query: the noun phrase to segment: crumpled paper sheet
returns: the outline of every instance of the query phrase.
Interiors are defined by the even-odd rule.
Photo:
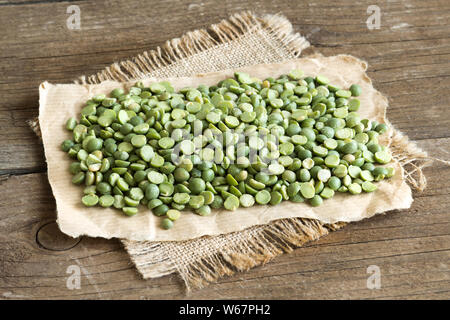
[[[141,206],[138,214],[133,217],[127,217],[118,209],[92,208],[84,207],[81,202],[82,187],[71,184],[71,175],[68,169],[70,160],[60,147],[63,140],[71,138],[71,133],[65,129],[65,122],[70,117],[77,117],[86,100],[99,93],[108,93],[113,89],[119,87],[128,88],[136,82],[124,83],[106,81],[97,85],[64,84],[52,84],[45,82],[40,85],[40,106],[39,119],[48,167],[48,177],[57,205],[57,222],[61,230],[69,236],[76,237],[84,235],[93,237],[116,238],[135,240],[176,241],[191,239],[207,235],[215,235],[238,231],[256,225],[266,224],[273,220],[291,217],[301,217],[315,219],[328,223],[358,221],[389,210],[409,208],[413,200],[411,190],[405,181],[401,166],[395,160],[396,175],[388,180],[377,183],[378,189],[372,193],[365,193],[355,196],[339,193],[319,207],[313,207],[303,203],[283,202],[276,206],[255,206],[251,208],[240,208],[236,211],[214,210],[210,216],[205,217],[186,211],[170,230],[160,229],[161,218],[154,216],[149,209]],[[276,77],[296,68],[302,69],[306,75],[324,75],[334,84],[344,87],[348,87],[355,82],[362,87],[360,113],[362,117],[384,122],[387,105],[387,99],[373,87],[370,79],[365,73],[367,66],[365,62],[348,55],[339,55],[330,57],[314,57],[297,59],[278,64],[262,64],[235,70],[228,70],[198,75],[194,77],[160,79],[150,78],[140,79],[147,85],[152,82],[165,80],[170,81],[177,90],[187,86],[195,87],[201,84],[212,85],[225,78],[233,76],[234,71],[243,71],[262,79],[270,76]],[[387,145],[389,138],[388,133],[385,139]]]

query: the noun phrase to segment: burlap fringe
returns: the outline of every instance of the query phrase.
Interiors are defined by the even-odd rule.
[[[151,278],[155,278],[174,273],[178,271],[177,267],[171,259],[161,249],[161,243],[143,242],[123,240],[121,241],[127,251],[133,264],[135,265],[144,279]]]
[[[31,119],[26,121],[26,122],[30,127],[39,139],[40,142],[42,138],[40,129],[38,117],[35,118]]]
[[[443,160],[438,158],[430,157],[427,153],[417,146],[415,142],[410,141],[407,136],[406,136],[398,130],[392,128],[391,133],[391,139],[389,145],[388,144],[394,158],[399,162],[404,171],[404,175],[407,182],[417,191],[422,191],[426,188],[427,184],[426,176],[424,175],[423,170],[425,167],[430,165],[434,160],[450,166],[450,161]]]
[[[332,231],[342,228],[347,223],[323,224],[317,220],[297,218],[277,220],[270,224],[245,230],[246,239],[236,242],[232,245],[223,246],[218,250],[190,264],[180,262],[175,265],[170,258],[170,250],[174,247],[163,245],[158,243],[130,241],[126,240],[122,241],[125,247],[130,254],[131,259],[145,279],[162,276],[176,271],[184,282],[188,292],[194,288],[199,289],[225,276],[230,276],[239,271],[246,271],[256,266],[266,263],[282,253],[288,253],[310,241],[316,240]],[[177,246],[177,242],[173,242],[173,246]]]
[[[196,261],[195,265],[182,265],[182,269],[177,270],[185,284],[188,292],[193,288],[201,288],[225,276],[230,276],[239,271],[247,271],[255,267],[266,263],[282,253],[288,253],[310,241],[316,240],[332,231],[336,230],[344,226],[345,222],[331,225],[322,225],[319,221],[310,219],[282,219],[274,222],[259,230],[248,239],[240,242],[234,246],[228,246],[217,252],[205,258],[200,261]]]

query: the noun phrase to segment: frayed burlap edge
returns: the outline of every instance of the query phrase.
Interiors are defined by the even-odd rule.
[[[144,279],[158,277],[175,272],[179,274],[186,286],[188,293],[192,288],[199,289],[225,276],[230,276],[237,272],[247,271],[255,267],[266,263],[281,254],[288,253],[310,241],[316,240],[332,231],[342,228],[347,223],[323,224],[315,219],[291,218],[274,221],[264,226],[252,227],[240,232],[214,237],[216,238],[227,239],[236,235],[241,241],[231,241],[199,259],[195,259],[194,263],[174,263],[170,256],[171,251],[181,244],[176,242],[166,242],[162,243],[142,242],[124,240],[123,243],[132,261],[138,268]],[[200,243],[209,237],[203,237],[190,241]]]
[[[424,168],[432,164],[433,161],[437,161],[450,166],[450,161],[444,160],[429,156],[427,152],[423,151],[415,142],[410,141],[408,137],[398,130],[394,129],[393,128],[391,138],[388,145],[394,157],[400,164],[404,171],[404,176],[407,182],[417,191],[423,191],[427,185],[426,177],[423,172]]]
[[[291,218],[275,221],[268,225],[253,227],[240,232],[238,237],[245,239],[220,248],[201,259],[188,264],[176,263],[168,257],[162,243],[141,242],[122,240],[124,245],[132,261],[144,278],[152,278],[178,272],[188,288],[199,288],[226,275],[231,275],[238,271],[245,271],[269,261],[280,254],[290,252],[294,249],[343,227],[347,223],[324,224],[312,219]],[[166,42],[163,46],[151,51],[147,51],[129,60],[115,63],[94,75],[88,77],[82,76],[74,82],[78,83],[95,84],[107,80],[128,81],[144,77],[156,69],[162,68],[224,43],[237,39],[246,33],[262,27],[267,30],[281,42],[291,53],[293,57],[299,56],[302,50],[309,46],[308,42],[297,33],[292,33],[292,25],[285,17],[278,15],[266,15],[258,17],[251,13],[245,12],[233,16],[214,25],[208,30],[203,29],[189,32],[181,37]],[[426,186],[426,178],[421,170],[434,160],[398,131],[393,129],[390,147],[394,156],[404,168],[407,181],[417,190],[423,190]],[[37,118],[27,121],[34,132],[40,137],[40,131]],[[177,249],[177,242],[172,242],[169,249]]]

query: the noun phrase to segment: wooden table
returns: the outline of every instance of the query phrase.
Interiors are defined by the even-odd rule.
[[[242,10],[254,10],[259,13],[281,13],[288,17],[296,30],[306,36],[316,50],[328,55],[343,53],[353,54],[369,62],[369,74],[376,88],[388,96],[390,103],[388,116],[393,124],[435,157],[450,160],[450,93],[450,2],[445,0],[419,1],[330,1],[246,1],[240,0],[218,1],[70,1],[46,0],[42,1],[0,0],[0,185],[0,299],[98,299],[169,299],[186,297],[181,281],[174,275],[146,281],[141,279],[130,262],[119,241],[87,238],[74,240],[66,237],[55,227],[55,203],[47,179],[43,148],[25,121],[38,115],[38,86],[41,81],[68,82],[83,74],[91,74],[112,63],[155,47],[189,30],[205,27]],[[318,241],[248,272],[225,278],[202,290],[194,291],[188,298],[328,299],[367,298],[424,299],[450,298],[450,167],[437,163],[425,170],[429,187],[422,193],[414,193],[415,200],[410,210],[391,213],[353,224]],[[81,8],[81,30],[68,30],[66,22],[70,15],[66,10],[73,3]],[[368,6],[377,3],[381,14],[380,29],[367,30]],[[367,289],[368,266],[378,266],[381,273],[381,289]],[[81,289],[69,290],[66,286],[72,265],[81,266]]]

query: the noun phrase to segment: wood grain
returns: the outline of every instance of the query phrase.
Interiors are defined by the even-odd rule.
[[[253,10],[259,13],[282,13],[292,22],[295,30],[307,36],[313,47],[308,52],[316,51],[328,55],[343,53],[352,54],[369,62],[369,74],[375,86],[389,98],[388,117],[392,123],[432,155],[450,160],[450,115],[448,111],[450,79],[450,3],[444,0],[422,1],[391,1],[378,4],[382,12],[380,29],[369,31],[366,26],[367,10],[372,1],[355,2],[348,0],[328,2],[318,1],[190,1],[172,0],[161,2],[143,1],[82,1],[78,2],[40,1],[0,1],[0,19],[2,23],[0,59],[0,188],[0,299],[53,299],[117,298],[126,299],[186,298],[181,282],[175,275],[144,281],[138,275],[118,241],[86,238],[74,240],[65,238],[54,226],[55,204],[47,181],[42,147],[25,122],[38,114],[38,84],[45,80],[52,82],[69,82],[80,75],[93,73],[114,62],[153,48],[187,31],[205,27],[241,10]],[[379,216],[353,224],[301,249],[280,257],[262,267],[224,279],[186,297],[199,299],[220,298],[313,299],[317,298],[340,299],[435,299],[450,298],[450,220],[449,216],[450,198],[450,168],[437,163],[425,170],[429,187],[422,193],[415,193],[415,201],[411,209]],[[81,30],[73,31],[66,28],[67,8],[71,4],[78,4],[81,10]],[[367,268],[376,264],[381,270],[381,290],[367,290]],[[69,275],[66,270],[70,265],[80,266],[82,274],[81,289],[69,290],[66,285]]]

